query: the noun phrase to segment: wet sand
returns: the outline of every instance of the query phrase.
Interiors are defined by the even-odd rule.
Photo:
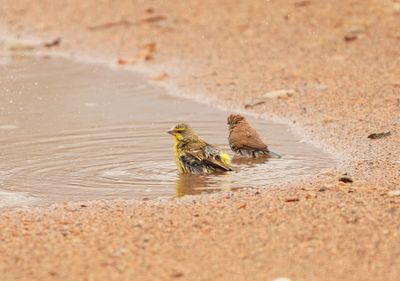
[[[97,280],[101,279],[132,280],[272,280],[278,277],[287,277],[295,280],[400,280],[400,233],[399,210],[400,198],[395,191],[400,189],[399,134],[400,94],[399,3],[394,1],[254,1],[249,2],[207,1],[163,2],[121,1],[117,3],[92,1],[60,3],[49,1],[4,1],[0,13],[1,30],[25,37],[35,35],[47,41],[62,37],[61,45],[48,49],[104,59],[109,62],[139,60],[131,67],[145,71],[152,78],[165,71],[169,77],[156,82],[179,94],[210,102],[234,110],[240,110],[285,119],[308,140],[318,144],[336,155],[341,164],[336,169],[299,182],[270,191],[256,190],[225,194],[208,195],[158,202],[143,202],[87,203],[80,205],[66,205],[23,212],[8,211],[0,213],[0,275],[5,280]],[[282,89],[295,90],[288,98],[259,98],[266,93]],[[391,136],[376,139],[367,138],[370,134],[391,131]],[[345,173],[355,181],[347,184],[337,181]],[[152,42],[157,44],[151,48],[142,46]]]

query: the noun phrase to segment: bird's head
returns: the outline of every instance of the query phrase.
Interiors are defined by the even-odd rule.
[[[171,128],[168,132],[170,134],[178,141],[184,140],[197,138],[196,134],[195,133],[191,128],[190,126],[184,123],[180,123]]]
[[[244,120],[246,119],[241,115],[239,115],[231,114],[227,119],[227,125],[229,125],[229,129],[232,130],[237,125]]]

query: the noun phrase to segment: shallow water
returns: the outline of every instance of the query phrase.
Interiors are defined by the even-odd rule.
[[[31,204],[46,204],[54,202],[99,199],[134,198],[138,199],[177,196],[222,190],[229,190],[246,187],[265,187],[295,179],[300,176],[311,175],[334,164],[330,156],[309,144],[302,142],[289,131],[287,126],[249,118],[273,151],[284,155],[281,159],[271,159],[257,163],[251,161],[237,162],[238,171],[223,174],[200,176],[182,176],[177,174],[172,149],[172,137],[165,132],[177,122],[187,122],[207,141],[230,151],[227,142],[226,112],[201,104],[167,95],[164,90],[147,83],[144,78],[131,72],[58,59],[38,59],[14,58],[8,64],[0,66],[0,195],[4,194],[0,206],[23,206]]]

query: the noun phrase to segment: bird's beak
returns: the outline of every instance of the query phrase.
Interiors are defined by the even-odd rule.
[[[175,134],[174,130],[170,129],[172,130],[167,131],[168,134],[173,135]]]

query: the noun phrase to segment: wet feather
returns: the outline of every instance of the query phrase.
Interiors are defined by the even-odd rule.
[[[254,157],[254,158],[265,155],[271,156],[271,155],[279,157],[281,156],[269,150],[268,146],[263,142],[259,135],[254,128],[252,128],[245,118],[240,115],[230,115],[227,120],[229,127],[229,144],[233,152],[237,155],[247,157]]]
[[[214,146],[207,143],[200,139],[190,127],[186,124],[178,124],[170,130],[169,133],[174,136],[174,145],[175,159],[178,170],[182,173],[201,174],[206,173],[230,171],[232,170],[230,163],[230,159],[229,155]]]

